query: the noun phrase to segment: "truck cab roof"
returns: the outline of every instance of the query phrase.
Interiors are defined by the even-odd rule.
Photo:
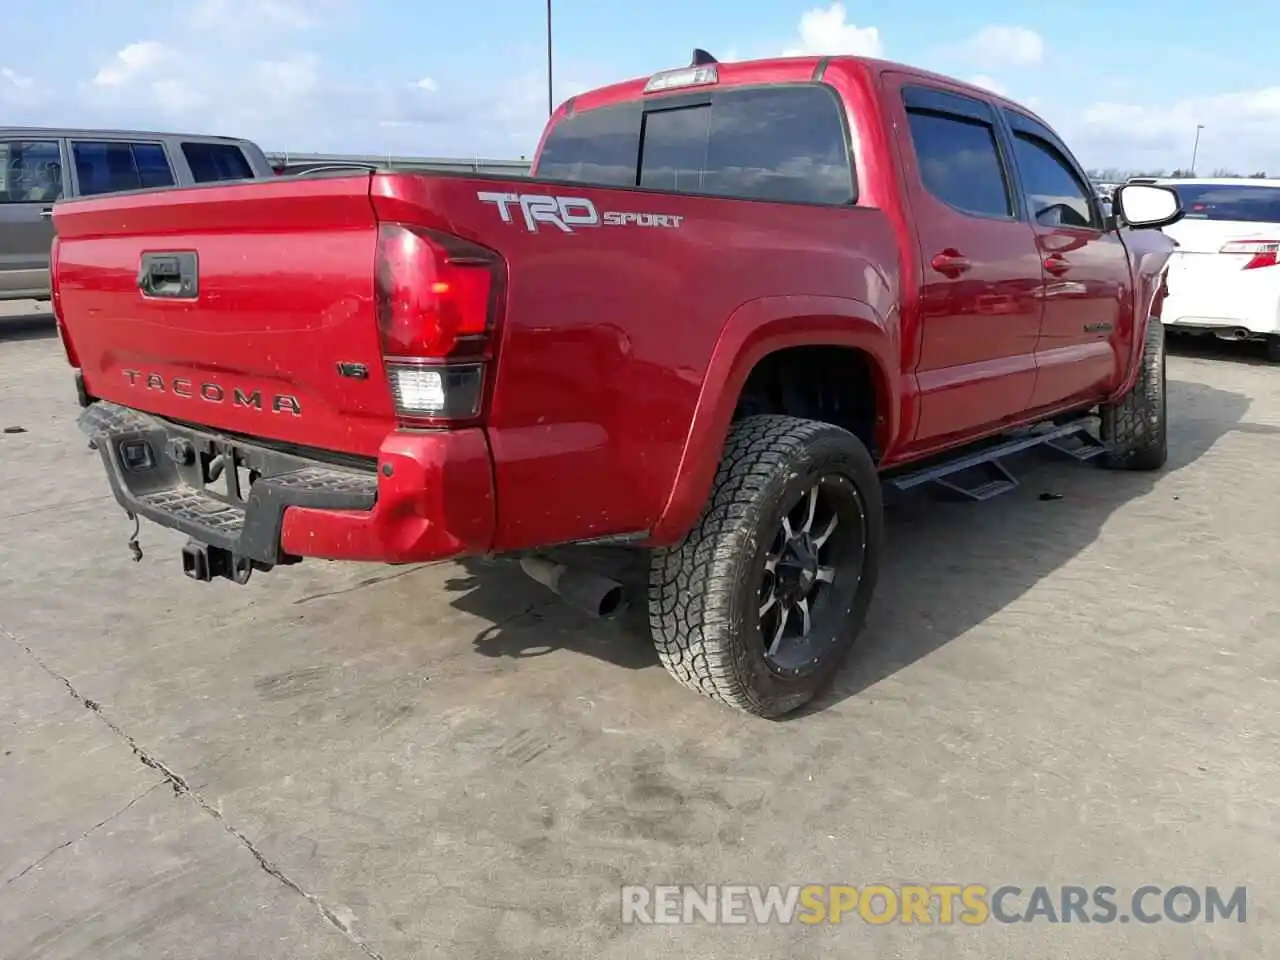
[[[1018,110],[1039,121],[1045,121],[1024,105],[985,88],[915,66],[883,59],[848,55],[809,55],[796,57],[781,57],[729,62],[714,60],[668,68],[646,77],[638,77],[605,86],[568,98],[556,112],[556,116],[637,99],[643,96],[654,97],[677,95],[704,88],[711,84],[699,84],[646,93],[645,87],[654,77],[665,73],[705,66],[715,66],[716,86],[756,84],[780,84],[822,80],[830,68],[837,65],[857,70],[872,78],[886,72],[903,73]],[[692,61],[698,61],[701,51],[696,51]]]

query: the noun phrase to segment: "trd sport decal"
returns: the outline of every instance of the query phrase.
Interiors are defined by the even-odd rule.
[[[672,229],[679,228],[683,216],[645,212],[626,212],[608,211],[601,214],[590,199],[579,197],[564,197],[551,195],[486,192],[477,192],[477,197],[481,202],[495,204],[504,223],[515,223],[512,211],[513,206],[520,211],[525,226],[529,232],[538,232],[540,224],[546,224],[567,233],[573,233],[580,227],[620,226],[654,227]]]

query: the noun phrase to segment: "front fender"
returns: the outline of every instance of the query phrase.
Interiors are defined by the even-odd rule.
[[[1133,388],[1140,371],[1141,354],[1145,344],[1147,323],[1153,318],[1159,318],[1163,298],[1166,268],[1177,245],[1173,239],[1156,229],[1129,230],[1124,231],[1122,238],[1129,254],[1131,264],[1132,290],[1131,305],[1134,312],[1134,321],[1130,326],[1132,337],[1129,343],[1121,345],[1121,353],[1128,358],[1123,377],[1108,401],[1113,402],[1126,394]]]
[[[881,441],[896,435],[899,406],[899,378],[895,373],[899,352],[894,329],[865,302],[846,298],[802,295],[759,298],[743,304],[730,316],[718,339],[704,377],[670,497],[649,536],[648,545],[664,545],[679,541],[698,519],[710,493],[735,408],[750,371],[768,354],[790,347],[824,345],[861,349],[870,359],[877,393],[877,434]]]

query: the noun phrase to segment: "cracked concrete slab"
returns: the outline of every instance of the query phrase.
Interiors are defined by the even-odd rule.
[[[748,720],[690,695],[665,677],[642,633],[639,610],[621,625],[591,624],[504,564],[444,564],[409,569],[306,563],[237,586],[190,584],[176,567],[181,538],[144,524],[141,564],[124,549],[129,529],[92,457],[57,451],[81,445],[55,339],[2,339],[3,417],[34,425],[35,436],[0,437],[0,486],[29,490],[0,550],[0,624],[101,711],[43,705],[52,679],[13,656],[0,660],[1,698],[41,753],[0,784],[0,850],[19,867],[81,834],[12,886],[23,893],[0,907],[0,931],[21,930],[13,956],[134,956],[133,936],[158,957],[207,941],[229,955],[448,956],[452,958],[862,955],[930,958],[1265,957],[1278,950],[1280,719],[1280,609],[1270,598],[1280,514],[1271,508],[1280,444],[1280,377],[1228,355],[1171,357],[1171,466],[1157,477],[1115,475],[1056,461],[1028,461],[1024,490],[976,507],[914,497],[893,509],[891,555],[864,640],[828,696],[806,716],[779,725]],[[620,927],[617,889],[621,883],[879,882],[1249,884],[1249,923],[1146,928],[992,924],[979,929],[849,926],[830,928]],[[152,782],[124,737],[180,780],[113,814]],[[101,735],[119,740],[119,769],[108,758]],[[79,751],[91,775],[69,782]]]
[[[0,955],[5,960],[78,960],[92,958],[137,958],[141,960],[247,957],[295,958],[304,960],[367,960],[367,954],[318,916],[313,905],[262,871],[257,862],[204,811],[169,789],[155,789],[95,831],[49,859],[19,881],[0,889]]]
[[[118,739],[57,680],[40,667],[9,634],[0,635],[0,791],[0,883],[9,883],[55,850],[78,839],[162,780],[122,751]]]

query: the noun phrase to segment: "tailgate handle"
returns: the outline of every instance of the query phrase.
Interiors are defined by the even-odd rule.
[[[198,295],[198,267],[197,254],[193,251],[177,252],[159,252],[142,254],[137,283],[138,288],[146,297],[192,299]]]

